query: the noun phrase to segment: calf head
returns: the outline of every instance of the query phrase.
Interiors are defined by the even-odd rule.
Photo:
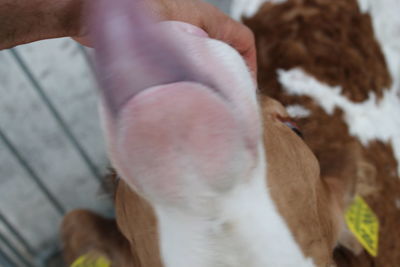
[[[400,190],[398,175],[399,128],[384,127],[385,124],[396,125],[398,116],[398,84],[399,48],[391,48],[398,45],[400,23],[392,13],[398,12],[399,6],[395,1],[374,1],[338,0],[334,1],[306,0],[289,0],[280,2],[269,0],[248,0],[245,9],[240,1],[236,1],[235,10],[245,15],[244,21],[254,32],[257,46],[259,73],[258,87],[262,94],[268,94],[287,106],[300,117],[295,121],[303,131],[305,141],[319,160],[321,175],[332,187],[339,182],[349,190],[346,199],[341,199],[343,205],[349,201],[354,191],[366,200],[380,220],[379,243],[379,252],[377,257],[373,257],[364,252],[357,256],[347,253],[341,248],[336,251],[338,266],[346,262],[345,266],[397,266],[399,261],[399,255],[391,252],[400,247],[395,220],[399,221],[400,213],[396,205]],[[351,248],[353,252],[359,252],[353,241],[342,237],[341,244]],[[341,105],[328,105],[336,97],[347,104]]]
[[[143,7],[135,1],[119,0],[115,1],[102,1],[93,7],[93,40],[96,47],[98,73],[101,86],[101,109],[111,160],[122,179],[132,191],[133,197],[119,199],[117,203],[125,206],[123,214],[116,217],[122,231],[131,243],[137,231],[152,231],[158,235],[149,235],[153,240],[142,239],[143,243],[151,242],[150,250],[159,243],[161,260],[143,266],[199,267],[226,266],[315,266],[328,266],[331,261],[331,254],[340,225],[338,217],[340,211],[341,185],[331,185],[320,179],[318,162],[306,145],[285,123],[287,115],[283,107],[275,101],[266,97],[257,99],[256,85],[241,56],[227,44],[208,38],[206,33],[197,27],[177,22],[156,23],[149,20]],[[136,221],[149,222],[148,230],[128,228]],[[142,208],[135,209],[140,213],[127,215],[138,202]],[[147,245],[135,243],[137,247]]]

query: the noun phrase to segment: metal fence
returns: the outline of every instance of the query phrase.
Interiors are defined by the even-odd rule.
[[[62,114],[63,106],[71,104],[67,102],[58,103],[48,94],[49,90],[54,90],[58,94],[69,94],[64,90],[71,90],[66,83],[59,84],[58,88],[46,88],[25,58],[34,57],[29,51],[39,49],[41,54],[50,46],[54,49],[65,53],[65,49],[56,45],[67,43],[74,52],[74,58],[80,63],[68,64],[59,71],[66,73],[70,72],[70,67],[77,64],[82,68],[86,69],[83,76],[78,74],[75,78],[87,81],[93,81],[87,54],[85,49],[69,40],[47,41],[55,44],[41,48],[40,44],[29,45],[0,52],[0,71],[4,77],[0,76],[0,92],[3,99],[0,104],[0,152],[2,156],[0,160],[6,158],[25,174],[23,178],[22,187],[29,186],[28,193],[23,194],[17,190],[14,194],[8,194],[12,199],[3,199],[5,191],[12,191],[13,187],[7,184],[5,180],[12,180],[18,175],[6,171],[5,162],[0,168],[0,184],[1,190],[0,201],[4,205],[0,205],[0,266],[50,266],[60,249],[57,237],[59,222],[68,209],[81,207],[90,208],[103,213],[110,213],[112,209],[106,198],[99,195],[99,189],[108,163],[103,148],[95,153],[89,153],[90,143],[85,145],[83,140],[74,132],[74,128]],[[42,157],[41,152],[50,149],[46,144],[34,153],[28,153],[24,143],[35,143],[34,135],[28,139],[23,137],[34,131],[33,126],[24,129],[26,134],[18,137],[15,132],[21,129],[13,129],[13,125],[24,124],[23,120],[16,120],[6,123],[12,114],[29,118],[35,111],[25,105],[33,104],[28,99],[33,97],[25,94],[28,90],[34,94],[36,103],[46,110],[49,118],[53,123],[50,132],[58,137],[63,136],[63,144],[58,147],[56,142],[52,149],[61,157],[45,157],[49,165],[56,164],[66,151],[63,147],[65,144],[75,151],[74,161],[80,161],[86,170],[81,172],[85,179],[91,179],[90,189],[82,193],[86,196],[79,201],[74,201],[75,193],[60,194],[60,188],[55,187],[51,180],[58,180],[59,187],[63,187],[64,181],[60,183],[61,179],[52,179],[42,170],[48,166],[39,166],[35,161],[35,157]],[[94,124],[98,124],[96,115],[95,98],[95,86],[93,82],[86,89],[92,91],[84,96],[91,99],[91,115],[82,114],[81,110],[75,110],[81,121],[95,120]],[[26,237],[31,231],[35,231],[35,224],[41,224],[47,221],[52,221],[45,226],[50,234],[43,238],[30,236]],[[28,209],[17,207],[27,205],[32,197],[42,195],[42,205],[48,205],[46,212],[37,212],[40,206],[34,205]],[[97,140],[101,140],[101,132],[98,127],[94,127],[88,132],[87,128],[80,129],[87,135],[96,135]],[[75,168],[74,162],[68,162],[59,172],[67,176],[70,168]],[[12,98],[6,99],[12,90],[23,90],[19,94],[20,102]],[[10,80],[25,80],[24,88],[8,84]],[[31,222],[21,222],[21,212],[29,217]],[[40,63],[51,69],[51,59]],[[76,177],[72,177],[69,182],[80,187],[80,182],[76,182]],[[38,120],[35,125],[39,128],[48,122]],[[20,71],[9,71],[10,63]],[[90,198],[94,204],[88,206],[85,200]],[[60,266],[61,262],[57,261],[53,266]],[[46,131],[39,131],[39,134],[46,135]],[[10,112],[7,108],[10,104],[13,108]],[[85,100],[73,98],[72,100],[80,101]],[[43,137],[45,144],[47,137]],[[32,120],[38,119],[33,116]],[[53,212],[47,210],[52,208]]]

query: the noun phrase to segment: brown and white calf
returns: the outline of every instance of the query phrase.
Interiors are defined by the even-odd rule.
[[[366,84],[377,90],[377,96],[383,96],[382,88],[390,86],[390,77],[376,41],[369,34],[372,29],[358,10],[356,3],[341,1],[270,1],[249,1],[245,8],[257,7],[246,22],[256,33],[260,68],[258,90],[242,58],[228,45],[208,38],[200,29],[186,24],[171,22],[149,24],[131,1],[117,0],[111,5],[105,1],[96,8],[95,41],[97,45],[99,76],[103,88],[102,95],[103,120],[108,139],[110,156],[117,171],[122,178],[117,187],[115,203],[119,228],[130,244],[132,266],[160,267],[267,266],[329,266],[333,264],[332,253],[343,228],[343,211],[355,191],[355,181],[365,178],[364,187],[375,193],[375,187],[367,186],[379,170],[369,161],[362,143],[349,131],[340,111],[326,110],[308,91],[323,86],[324,94],[330,95],[328,85],[320,85],[318,79],[332,86],[342,86],[348,102],[365,100],[369,96]],[[302,116],[299,120],[304,132],[305,142],[287,125],[294,127],[284,107],[269,96],[274,97]],[[330,108],[340,102],[340,92],[333,90]],[[345,21],[356,22],[363,27],[342,28]],[[368,46],[359,46],[356,37],[364,37]],[[240,7],[241,1],[234,9],[241,15]],[[371,65],[371,70],[362,71],[366,64]]]
[[[331,177],[341,181],[356,179],[356,193],[364,197],[378,215],[380,222],[379,250],[377,258],[373,258],[364,252],[358,257],[349,256],[347,260],[354,266],[398,266],[400,262],[400,232],[398,225],[400,218],[400,184],[399,175],[400,145],[400,19],[400,2],[395,0],[370,1],[366,0],[339,0],[335,1],[315,0],[262,1],[258,0],[238,1],[233,5],[233,13],[237,17],[244,15],[244,21],[255,33],[258,53],[259,73],[258,88],[264,94],[268,94],[285,105],[290,114],[298,118],[297,123],[303,131],[305,141],[317,157],[320,164],[322,178]]]

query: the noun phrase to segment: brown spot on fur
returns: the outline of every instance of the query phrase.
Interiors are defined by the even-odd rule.
[[[368,147],[363,149],[364,156],[367,162],[376,168],[373,173],[375,177],[372,183],[368,182],[367,184],[370,188],[374,187],[380,190],[371,194],[369,189],[365,190],[365,184],[361,187],[357,186],[357,191],[368,203],[377,215],[380,223],[379,242],[379,250],[377,258],[372,257],[364,251],[361,255],[356,256],[343,248],[338,248],[335,252],[335,259],[339,267],[365,267],[373,266],[382,267],[387,267],[398,266],[400,262],[400,232],[399,228],[400,216],[400,211],[396,206],[395,201],[400,195],[400,183],[397,174],[397,163],[394,158],[392,150],[390,146],[379,142],[373,142]]]
[[[397,162],[393,156],[393,152],[390,145],[384,144],[380,142],[373,142],[364,151],[367,160],[373,164],[376,168],[376,187],[382,189],[378,194],[363,196],[377,215],[380,221],[379,244],[379,253],[377,258],[369,259],[373,262],[373,266],[386,267],[399,266],[400,262],[400,231],[399,227],[400,217],[400,211],[396,206],[395,201],[400,195],[400,183],[399,178],[397,175]],[[370,256],[365,253],[358,258],[370,258]]]
[[[306,257],[312,257],[317,266],[325,266],[331,262],[331,252],[338,237],[339,223],[335,219],[334,213],[340,210],[335,206],[336,200],[325,182],[320,177],[318,162],[313,154],[295,133],[278,119],[282,114],[276,114],[274,106],[269,105],[268,98],[261,98],[261,105],[263,109],[264,125],[264,139],[268,164],[268,187],[280,213],[284,218]]]
[[[366,100],[369,92],[374,91],[381,98],[384,89],[389,87],[391,83],[390,75],[387,69],[383,55],[375,39],[369,15],[360,13],[357,2],[353,0],[290,0],[278,5],[269,3],[265,4],[255,16],[244,21],[255,32],[258,51],[259,79],[260,89],[275,98],[281,94],[276,79],[276,70],[300,67],[320,80],[332,86],[337,85],[343,86],[343,94],[352,100],[358,102]]]
[[[125,267],[130,267],[132,260],[129,244],[125,238],[118,229],[115,220],[102,217],[90,211],[84,210],[76,210],[69,213],[64,217],[61,228],[61,236],[63,244],[63,251],[65,261],[69,267],[79,256],[86,254],[93,255],[93,256],[100,255],[104,256],[111,260],[113,264],[112,266]]]
[[[156,216],[152,208],[147,201],[132,190],[128,186],[123,180],[120,180],[117,189],[115,204],[117,221],[119,227],[124,235],[128,240],[131,246],[131,252],[135,259],[135,267],[162,267],[159,246],[159,241]]]

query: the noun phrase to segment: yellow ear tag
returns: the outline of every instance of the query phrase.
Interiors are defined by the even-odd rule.
[[[98,256],[94,257],[95,256],[88,254],[86,254],[81,256],[74,261],[70,267],[111,267],[111,263],[106,257],[102,256]]]
[[[356,196],[352,203],[347,210],[345,216],[346,222],[350,230],[355,236],[362,245],[372,256],[376,257],[378,253],[379,227],[379,220],[375,214],[364,200],[360,196]]]

